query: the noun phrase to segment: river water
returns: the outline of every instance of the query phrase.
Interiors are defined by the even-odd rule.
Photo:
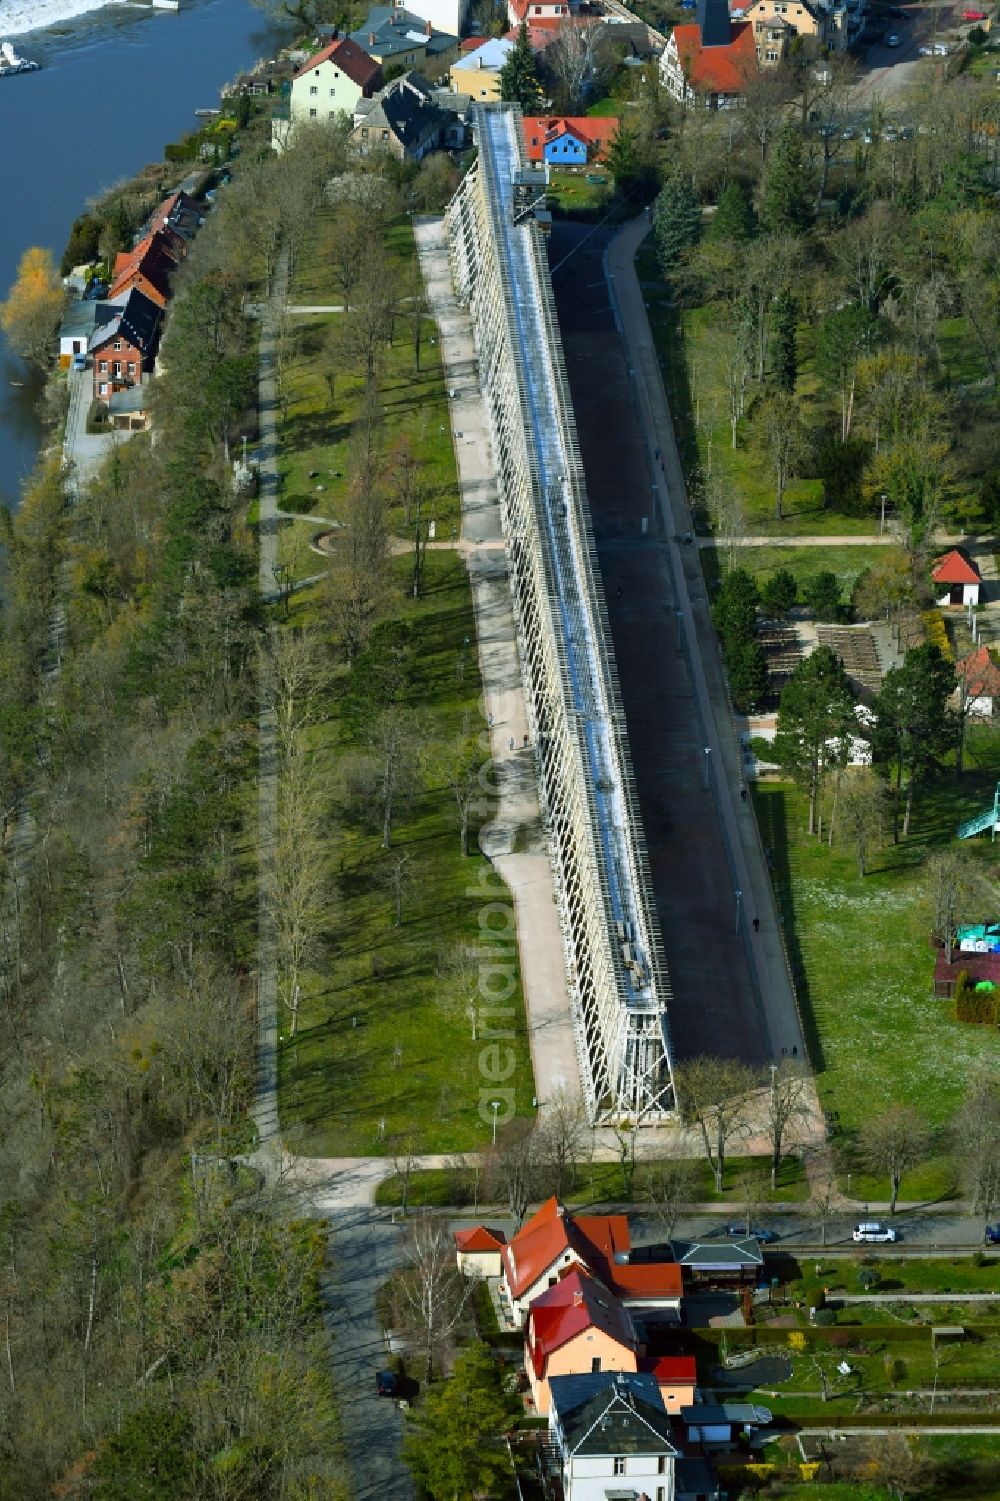
[[[196,126],[195,108],[217,106],[219,86],[261,57],[272,57],[279,41],[262,12],[246,0],[182,0],[181,12],[149,11],[116,5],[77,17],[47,31],[17,36],[16,51],[43,64],[40,72],[0,78],[0,298],[13,282],[19,257],[30,244],[48,247],[59,261],[72,223],[89,199],[163,155],[163,145]],[[0,502],[16,506],[22,481],[35,463],[42,432],[35,410],[41,385],[7,347],[0,332]],[[0,0],[0,39],[4,37],[3,17],[23,10],[25,0]]]

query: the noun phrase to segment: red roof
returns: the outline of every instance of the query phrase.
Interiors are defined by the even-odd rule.
[[[984,645],[956,664],[956,673],[966,698],[977,698],[983,696],[1000,697],[1000,669],[987,646]]]
[[[696,1357],[689,1355],[661,1357],[650,1362],[644,1363],[644,1367],[661,1385],[670,1383],[696,1385]]]
[[[484,45],[488,38],[484,37],[470,37],[462,40],[459,45],[460,52],[466,53],[470,53],[478,49]]]
[[[981,582],[981,575],[977,567],[964,553],[957,549],[953,549],[939,559],[932,572],[932,577],[935,582],[950,584],[973,584]]]
[[[540,52],[558,37],[562,28],[568,24],[579,25],[593,25],[593,17],[565,17],[530,17],[527,23],[529,41],[533,54]],[[504,34],[504,39],[517,42],[520,32],[520,26],[515,26]]]
[[[757,59],[751,23],[732,24],[730,44],[722,46],[702,46],[700,28],[696,23],[675,26],[672,34],[684,76],[689,86],[696,92],[738,95],[757,73]]]
[[[502,1253],[506,1281],[512,1297],[519,1298],[568,1250],[572,1249],[575,1258],[594,1271],[600,1272],[606,1264],[614,1264],[615,1256],[629,1252],[630,1238],[627,1217],[622,1215],[573,1217],[564,1210],[553,1196],[546,1201],[504,1248]]]
[[[374,60],[359,46],[347,37],[332,42],[308,60],[294,76],[293,82],[319,67],[323,63],[330,61],[360,88],[366,87],[380,70],[380,64]]]
[[[680,1298],[683,1290],[683,1279],[681,1267],[675,1262],[620,1264],[612,1262],[602,1274],[602,1279],[612,1292],[624,1300],[635,1300],[661,1298]]]
[[[572,135],[594,150],[596,155],[601,155],[606,147],[616,138],[619,124],[618,119],[613,117],[524,117],[522,123],[529,161],[544,161],[544,147],[564,134]]]
[[[636,1352],[635,1330],[628,1312],[618,1300],[594,1279],[575,1269],[533,1302],[529,1310],[526,1338],[536,1376],[541,1378],[549,1355],[588,1329],[598,1329],[630,1352]]]
[[[171,230],[158,229],[141,240],[131,252],[121,252],[116,256],[112,281],[107,297],[113,298],[126,289],[136,276],[141,275],[165,302],[170,296],[170,278],[179,261],[182,242]]]
[[[452,1233],[458,1250],[464,1253],[484,1253],[495,1252],[503,1247],[505,1240],[504,1232],[483,1226],[479,1226],[469,1229],[456,1230]]]

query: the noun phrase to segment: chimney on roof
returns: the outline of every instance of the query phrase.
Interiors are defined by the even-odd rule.
[[[573,1303],[575,1307],[579,1307],[583,1305],[584,1301],[584,1297],[582,1291],[578,1290],[574,1293]]]
[[[430,37],[432,36],[432,24],[428,18],[425,22],[425,31],[427,36]]]
[[[368,33],[368,42],[369,46],[374,46],[376,39],[374,31]]]

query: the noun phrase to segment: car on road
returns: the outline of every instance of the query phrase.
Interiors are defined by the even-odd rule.
[[[771,1244],[779,1239],[778,1233],[765,1227],[752,1226],[749,1232],[749,1238],[753,1238],[764,1244]],[[745,1224],[731,1224],[726,1227],[727,1236],[738,1238],[748,1238]]]
[[[987,1244],[1000,1244],[1000,1223],[993,1225],[986,1225],[984,1233],[984,1242]]]
[[[892,33],[887,36],[885,40],[885,45],[890,48],[898,48],[901,44],[901,39],[898,34]]]
[[[857,1243],[895,1243],[897,1239],[897,1233],[894,1228],[882,1225],[879,1221],[869,1221],[856,1224],[852,1232],[852,1240]]]
[[[961,16],[963,22],[973,23],[980,22],[988,18],[986,12],[978,9],[963,9]]]
[[[79,353],[72,356],[71,366],[72,370],[77,372],[86,370],[86,354]]]
[[[399,1392],[399,1381],[393,1370],[379,1370],[376,1374],[376,1392],[379,1397],[396,1397]]]

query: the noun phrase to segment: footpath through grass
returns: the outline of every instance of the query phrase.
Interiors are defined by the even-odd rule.
[[[775,887],[822,1103],[831,1114],[848,1156],[863,1121],[897,1101],[912,1105],[933,1127],[942,1127],[958,1106],[976,1064],[984,1059],[1000,1065],[1000,1036],[994,1030],[956,1022],[949,1000],[932,998],[933,952],[929,941],[930,917],[923,888],[922,860],[930,850],[952,842],[957,822],[990,801],[1000,767],[1000,738],[990,730],[972,736],[968,771],[959,779],[950,771],[916,794],[911,839],[881,852],[870,874],[861,880],[852,851],[828,846],[807,835],[804,800],[786,784],[760,783],[753,792],[764,844],[773,850]],[[903,1178],[903,1199],[930,1197],[951,1191],[951,1173],[943,1159]],[[886,1185],[857,1176],[852,1183],[853,1196],[887,1197]],[[971,846],[972,855],[988,863],[993,853],[988,842]]]
[[[311,314],[290,317],[289,350],[282,364],[281,385],[284,407],[280,431],[280,509],[341,521],[350,465],[349,444],[365,395],[364,369],[350,370],[334,359],[329,345],[344,314]],[[389,453],[403,443],[411,446],[427,498],[423,520],[435,520],[438,539],[446,539],[459,522],[460,506],[447,395],[436,326],[430,317],[422,317],[418,370],[414,320],[409,304],[402,302],[394,320],[392,341],[381,354],[378,405]],[[298,304],[339,305],[341,298],[321,253],[325,220],[321,218],[298,263],[291,298]],[[385,235],[390,271],[403,284],[403,273],[416,254],[411,221],[403,215],[389,224]],[[403,508],[390,493],[389,529],[397,533],[404,530]]]

